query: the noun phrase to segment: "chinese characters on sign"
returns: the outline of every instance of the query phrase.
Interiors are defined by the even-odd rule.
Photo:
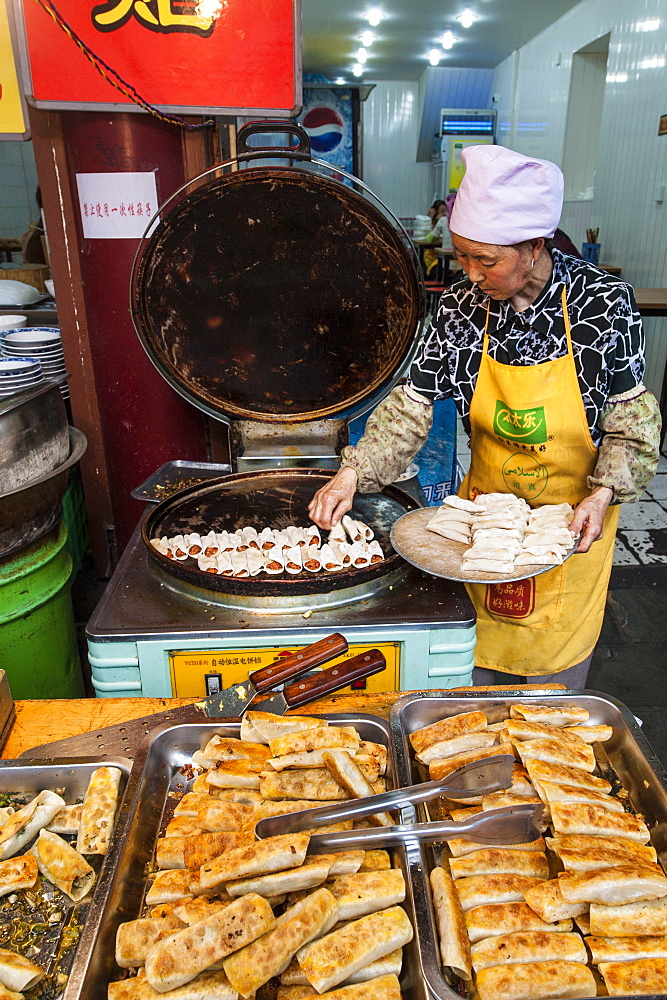
[[[122,27],[130,17],[135,16],[140,23],[152,30],[163,33],[179,31],[197,33],[206,37],[212,32],[217,18],[226,4],[225,0],[155,0],[108,0],[108,2],[100,4],[93,8],[92,19],[94,26],[101,31],[113,31]]]
[[[82,226],[84,238],[101,239],[118,239],[139,238],[143,235],[150,220],[157,210],[158,204],[155,172],[125,172],[76,174]]]

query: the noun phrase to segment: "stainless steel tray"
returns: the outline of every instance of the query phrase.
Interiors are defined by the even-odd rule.
[[[227,464],[220,464],[193,462],[182,460],[174,460],[164,464],[143,482],[131,491],[131,495],[136,499],[153,503],[157,503],[165,499],[182,488],[193,485],[195,480],[202,482],[207,480],[220,478],[231,473],[231,466]],[[181,481],[185,481],[183,486],[178,485]]]
[[[414,757],[409,739],[411,733],[440,719],[473,710],[482,710],[492,723],[506,717],[510,705],[529,701],[550,705],[575,705],[589,710],[591,724],[605,724],[614,728],[613,737],[603,744],[595,744],[596,757],[603,774],[611,768],[629,793],[632,807],[642,814],[651,831],[651,839],[663,865],[667,868],[667,774],[629,709],[611,696],[594,691],[553,693],[553,690],[522,692],[516,689],[509,689],[505,692],[459,694],[452,696],[430,691],[408,695],[396,701],[389,713],[399,785],[412,784],[420,780],[419,764]],[[425,847],[420,850],[409,849],[408,860],[415,908],[419,916],[416,929],[423,972],[429,989],[437,1000],[461,1000],[460,995],[447,982],[439,958],[438,942],[429,883],[429,873],[436,863],[433,847]],[[417,819],[422,820],[427,816],[423,805],[418,807]]]
[[[121,836],[117,837],[108,859],[111,875],[103,907],[99,911],[96,926],[87,925],[88,933],[82,938],[62,1000],[98,1000],[106,995],[108,982],[120,975],[114,960],[116,930],[120,923],[138,917],[141,913],[149,869],[156,839],[165,822],[170,819],[175,803],[188,788],[192,775],[188,768],[193,752],[202,748],[214,734],[238,738],[241,722],[219,723],[213,722],[159,727],[149,734],[137,756],[127,796],[132,801],[130,819]],[[407,889],[405,908],[411,918],[415,932],[414,940],[405,947],[401,982],[404,1000],[430,1000],[422,972],[417,940],[419,915],[413,899],[408,859],[404,851],[397,850],[394,859],[404,872]],[[389,748],[387,774],[388,784],[396,784],[396,766],[391,744],[391,730],[388,722],[376,716],[357,714],[327,714],[322,717],[333,723],[356,726],[362,738],[385,745]],[[402,823],[414,820],[414,807],[399,811]]]
[[[118,830],[123,807],[122,799],[128,783],[132,762],[124,757],[109,758],[83,757],[75,760],[65,759],[33,760],[4,760],[0,767],[0,794],[15,794],[32,798],[42,790],[58,791],[68,805],[83,799],[92,771],[101,766],[114,766],[121,770],[121,796],[115,825]],[[97,874],[92,900],[75,903],[55,888],[39,894],[47,901],[44,908],[57,908],[62,914],[62,919],[48,928],[39,940],[39,953],[27,956],[46,970],[48,975],[55,968],[64,929],[82,923],[84,936],[88,920],[100,906],[100,899],[105,896],[104,885],[108,874],[110,854],[106,858],[88,857]],[[77,947],[73,947],[58,963],[58,970],[66,974],[76,960]],[[12,897],[3,897],[0,901],[0,925],[4,922],[2,909],[9,907],[6,917],[14,924],[18,921],[12,915]],[[20,952],[22,946],[12,933],[12,942],[9,946]],[[39,985],[30,995],[40,996]],[[19,900],[25,893],[17,893]]]

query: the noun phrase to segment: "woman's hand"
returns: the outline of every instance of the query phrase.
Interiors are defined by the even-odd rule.
[[[317,491],[310,503],[308,508],[311,519],[322,529],[329,530],[337,524],[342,516],[352,507],[358,479],[356,470],[347,466],[340,469],[331,481]]]
[[[586,498],[579,503],[575,510],[573,519],[569,526],[570,531],[575,535],[581,534],[580,542],[576,551],[580,553],[587,552],[595,540],[601,539],[603,532],[603,521],[608,507],[613,497],[613,490],[607,487],[598,487]]]

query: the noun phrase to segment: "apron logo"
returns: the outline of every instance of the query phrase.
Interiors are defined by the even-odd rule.
[[[502,400],[496,400],[496,404],[493,423],[494,432],[500,436],[516,442],[532,444],[544,444],[547,440],[547,431],[544,407],[540,406],[527,409],[514,409],[510,407]]]
[[[486,610],[492,615],[502,617],[518,619],[527,618],[533,613],[535,606],[535,578],[501,584],[490,584],[486,586],[485,603]]]
[[[506,460],[502,468],[502,474],[505,482],[511,492],[531,502],[541,494],[547,486],[548,478],[548,469],[529,454],[516,453]]]

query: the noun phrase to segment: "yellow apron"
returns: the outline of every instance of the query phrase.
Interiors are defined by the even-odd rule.
[[[575,367],[564,287],[562,301],[568,353],[562,358],[527,367],[503,365],[488,356],[488,308],[481,363],[470,409],[471,435],[471,465],[459,494],[469,499],[488,492],[510,492],[536,506],[567,501],[574,506],[590,493],[586,480],[593,473],[598,453],[590,434]],[[477,611],[477,643],[474,662],[477,666],[522,675],[548,674],[574,666],[591,654],[601,630],[620,507],[608,507],[604,522],[604,535],[586,554],[576,554],[564,563],[534,578],[513,583],[466,585]]]

